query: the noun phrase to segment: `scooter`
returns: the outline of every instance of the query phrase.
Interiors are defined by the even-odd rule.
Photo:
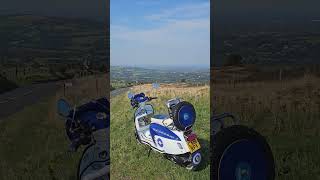
[[[80,106],[72,108],[66,100],[62,99],[58,100],[57,105],[57,110],[59,115],[64,118],[66,134],[68,138],[71,143],[69,148],[71,152],[76,152],[80,146],[85,146],[85,150],[83,152],[80,160],[78,164],[77,177],[78,180],[105,180],[110,178],[109,172],[110,159],[109,152],[109,128],[110,124],[109,109],[109,102],[106,98],[102,98],[94,101],[91,101]]]
[[[200,153],[201,146],[196,135],[192,130],[192,126],[194,125],[196,118],[196,113],[193,105],[179,98],[169,99],[166,104],[168,109],[168,115],[164,114],[154,114],[154,109],[150,102],[158,97],[149,97],[142,93],[134,94],[129,91],[128,95],[131,105],[135,110],[134,116],[135,130],[135,136],[138,142],[146,145],[150,147],[148,155],[149,157],[151,149],[162,154],[168,159],[179,165],[183,166],[189,170],[195,170],[199,165],[201,161],[201,151]]]

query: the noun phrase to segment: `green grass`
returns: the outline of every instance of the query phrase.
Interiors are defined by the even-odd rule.
[[[133,115],[134,111],[131,107],[126,94],[117,96],[111,99],[111,130],[110,134],[111,146],[111,173],[112,179],[159,179],[163,180],[170,179],[209,179],[209,172],[210,168],[209,161],[209,146],[210,130],[209,121],[210,113],[209,92],[209,88],[199,89],[194,88],[188,92],[188,88],[177,88],[172,87],[168,88],[160,88],[160,93],[157,93],[158,99],[153,102],[155,113],[167,113],[165,105],[165,102],[176,95],[192,103],[195,107],[197,114],[197,119],[193,129],[197,134],[202,148],[203,158],[203,162],[198,171],[189,171],[184,168],[177,165],[166,159],[160,154],[156,152],[151,152],[150,157],[148,157],[148,147],[137,143],[134,136],[134,128]],[[139,87],[134,90],[138,92]]]
[[[309,136],[288,136],[284,135],[276,136],[266,135],[271,146],[275,160],[276,164],[276,180],[298,180],[305,179],[320,180],[320,152],[319,137]]]
[[[5,119],[2,119],[0,123],[1,130],[0,135],[0,175],[2,180],[29,179],[37,180],[50,179],[52,180],[57,179],[75,179],[77,164],[81,154],[81,150],[76,153],[71,153],[67,152],[68,148],[68,141],[65,135],[64,125],[63,121],[58,119],[52,112],[53,100],[52,98],[48,98],[19,112]]]

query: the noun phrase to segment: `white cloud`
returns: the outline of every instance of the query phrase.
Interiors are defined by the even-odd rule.
[[[162,21],[179,18],[194,18],[198,17],[209,16],[209,12],[210,6],[209,2],[205,2],[207,3],[195,4],[190,4],[175,8],[162,10],[161,12],[145,16],[146,19],[151,20],[158,21]]]
[[[172,20],[163,26],[157,28],[147,29],[131,29],[125,26],[117,25],[111,27],[111,37],[114,39],[118,39],[131,41],[133,40],[152,43],[154,42],[161,41],[170,37],[175,39],[176,38],[188,38],[184,35],[198,36],[202,36],[196,32],[209,34],[209,19],[193,19],[191,20]]]
[[[158,26],[146,29],[147,28],[133,28],[123,24],[111,25],[111,62],[113,65],[120,64],[140,64],[169,65],[178,65],[209,64],[210,60],[209,56],[210,38],[209,5],[206,10],[204,4],[192,7],[190,5],[182,7],[164,11],[156,16],[156,14],[148,16],[151,21],[157,21],[161,19],[166,21]],[[203,12],[199,12],[195,9],[201,10],[200,9],[207,11],[208,16],[200,17],[200,14],[204,14]],[[177,12],[184,13],[189,12],[189,15],[181,15],[185,18],[177,18]]]

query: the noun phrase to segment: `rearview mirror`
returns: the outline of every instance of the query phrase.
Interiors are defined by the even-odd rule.
[[[71,107],[67,101],[63,99],[59,99],[57,103],[57,108],[58,114],[64,117],[65,117],[69,116],[71,109]]]
[[[155,89],[158,89],[160,86],[160,84],[158,83],[152,83],[152,87]]]
[[[134,94],[131,92],[128,93],[128,98],[131,99],[133,98]]]

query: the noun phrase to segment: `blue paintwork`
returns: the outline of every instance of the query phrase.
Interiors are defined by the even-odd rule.
[[[259,142],[255,140],[241,140],[236,142],[228,147],[225,151],[221,159],[219,171],[219,179],[233,179],[242,180],[253,179],[266,180],[267,176],[267,161],[264,150]],[[241,171],[246,171],[246,175],[241,175]]]
[[[162,114],[157,114],[153,116],[153,118],[158,119],[165,119],[170,118],[166,115]]]
[[[89,126],[89,127],[93,127],[97,130],[107,128],[109,123],[108,122],[106,119],[107,118],[99,119],[97,117],[97,111],[88,111],[80,113],[82,115],[77,118],[80,119],[81,123],[83,123]]]
[[[110,124],[110,114],[109,110],[110,105],[108,100],[105,98],[101,98],[94,101],[92,101],[77,107],[76,110],[75,116],[75,120],[79,120],[82,125],[90,128],[91,130],[94,126],[95,130],[96,130],[109,128]],[[73,126],[72,122],[73,110],[72,110],[69,115],[65,125],[66,126],[66,130]],[[73,133],[69,131],[67,131],[68,138],[72,141],[77,139],[81,136],[80,135],[79,133]],[[98,114],[101,114],[105,116],[104,118],[100,118]]]
[[[194,110],[192,106],[188,105],[184,105],[186,106],[182,106],[179,111],[179,121],[184,127],[185,128],[193,125],[195,121],[196,115]]]
[[[157,142],[160,147],[163,147],[163,143],[161,139],[159,138],[158,137]]]
[[[140,103],[143,102],[147,101],[148,99],[145,95],[144,93],[140,93],[135,95],[134,95],[133,99]]]
[[[155,135],[165,138],[174,140],[179,141],[181,141],[181,139],[175,134],[167,128],[158,124],[152,123],[150,125],[150,133],[154,141],[155,141],[154,137]]]
[[[109,102],[106,98],[102,98],[95,101],[91,101],[91,102],[85,104],[78,107],[76,112],[75,119],[81,120],[80,121],[80,122],[86,124],[91,127],[95,127],[96,130],[107,128],[110,126],[109,103]],[[105,113],[106,117],[102,119],[98,119],[97,116],[98,113]],[[69,113],[72,115],[73,113],[74,112]]]

